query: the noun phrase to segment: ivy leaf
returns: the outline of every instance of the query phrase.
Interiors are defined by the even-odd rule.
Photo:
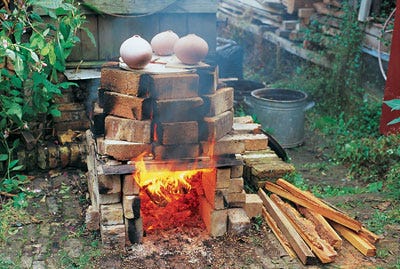
[[[21,120],[22,118],[22,111],[21,106],[15,103],[13,104],[12,104],[10,108],[7,110],[7,114],[11,116],[11,115],[15,115],[17,118]]]
[[[53,116],[56,117],[60,117],[61,115],[61,111],[57,109],[52,109],[48,112]]]
[[[400,117],[398,118],[397,118],[389,122],[388,125],[391,125],[395,124],[400,123]]]
[[[384,103],[388,105],[391,109],[392,107],[392,111],[395,110],[400,110],[400,99],[391,99],[393,100],[384,101]]]

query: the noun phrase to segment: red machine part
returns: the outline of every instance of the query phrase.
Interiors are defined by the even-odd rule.
[[[387,101],[395,99],[400,99],[400,0],[397,0],[394,27],[392,38],[391,49],[388,68],[386,84],[385,89],[383,101]],[[393,110],[387,105],[383,102],[382,109],[382,114],[380,124],[380,132],[386,135],[391,134],[395,134],[400,132],[400,123],[388,125],[389,122],[399,117],[400,117],[400,110]]]

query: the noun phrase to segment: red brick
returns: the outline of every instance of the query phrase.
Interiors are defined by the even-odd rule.
[[[203,110],[202,112],[203,99],[199,97],[195,97],[193,98],[180,99],[162,100],[157,100],[154,105],[154,119],[160,122],[177,122],[192,121],[199,120],[203,118]]]
[[[225,87],[227,88],[222,88],[217,90],[215,94],[209,95],[203,95],[204,103],[205,115],[208,116],[213,116],[218,115],[233,108],[234,93],[234,89],[229,87]]]
[[[132,119],[140,120],[149,119],[150,115],[150,104],[148,99],[133,96],[111,92],[105,92],[104,95],[105,101],[104,105],[104,109],[105,113],[111,114],[117,116]]]
[[[80,111],[85,110],[85,108],[84,104],[80,103],[63,103],[58,106],[58,108],[61,112],[64,111]]]
[[[202,152],[203,156],[208,156],[212,155],[214,156],[228,154],[233,154],[244,153],[245,151],[245,145],[243,141],[234,138],[234,137],[225,135],[227,136],[225,136],[214,143],[210,142],[201,142]]]
[[[123,141],[106,139],[102,140],[98,139],[98,149],[100,154],[104,155],[108,155],[118,160],[130,160],[137,157],[144,152],[151,152],[151,144],[138,143]]]
[[[105,119],[105,136],[107,139],[118,140],[141,143],[150,143],[151,137],[151,120],[145,120],[141,121],[117,117],[109,115]]]
[[[198,143],[199,137],[198,139],[199,133],[198,125],[197,121],[189,121],[187,122],[159,123],[161,124],[157,125],[159,142],[164,145],[188,144],[194,143]]]
[[[214,210],[208,201],[204,197],[200,197],[200,214],[205,224],[206,228],[208,232],[211,236],[216,237],[224,235],[227,231],[227,215],[228,211],[227,209],[221,210]]]
[[[144,94],[144,90],[141,86],[141,80],[143,75],[134,72],[123,70],[118,67],[103,67],[101,70],[101,77],[100,81],[101,87],[118,93],[136,96],[140,96]]]
[[[227,111],[223,113],[213,117],[205,117],[203,121],[200,121],[200,129],[199,131],[200,135],[200,139],[206,141],[216,141],[224,136],[232,130],[233,120],[233,116],[234,116],[232,111]]]
[[[165,74],[149,75],[148,80],[148,87],[150,90],[150,94],[152,98],[159,99],[180,99],[196,97],[198,96],[198,92],[199,76],[196,74],[182,74],[177,73],[173,74]]]
[[[239,234],[249,229],[251,224],[249,217],[247,216],[245,211],[241,208],[234,208],[228,210],[228,232],[232,233]]]
[[[202,173],[202,177],[201,179],[205,197],[213,209],[224,209],[225,207],[223,191],[219,190],[216,189],[217,185],[217,179],[216,181],[217,174],[215,170],[214,170],[210,172],[204,172]]]

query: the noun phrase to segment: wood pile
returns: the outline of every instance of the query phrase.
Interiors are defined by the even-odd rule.
[[[287,39],[293,42],[303,43],[303,47],[307,49],[313,49],[309,46],[309,42],[304,42],[304,30],[310,27],[311,21],[317,21],[323,25],[321,33],[330,36],[338,35],[341,22],[341,18],[344,14],[341,0],[221,0],[219,4],[219,13],[228,18],[240,20],[246,20],[259,27],[261,31],[269,31],[280,37]],[[380,45],[381,52],[388,53],[389,49],[388,44],[391,39],[391,33],[384,33],[383,25],[378,23],[370,22],[365,25],[363,44],[364,48],[377,51]]]
[[[263,215],[267,223],[282,245],[287,252],[289,256],[293,257],[297,256],[303,264],[314,264],[319,260],[322,264],[334,262],[339,253],[342,246],[342,237],[345,239],[365,256],[376,256],[376,249],[375,245],[381,237],[366,229],[360,222],[352,218],[346,214],[332,207],[320,199],[316,197],[310,192],[301,190],[283,179],[278,179],[275,183],[267,182],[264,188],[272,194],[268,195],[263,189],[259,189],[258,193],[263,203]]]

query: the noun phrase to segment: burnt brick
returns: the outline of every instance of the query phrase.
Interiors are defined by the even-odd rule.
[[[196,97],[198,96],[198,92],[199,76],[196,74],[181,74],[177,73],[175,74],[164,74],[150,75],[146,78],[148,89],[149,87],[151,97],[157,99],[180,99]]]
[[[148,99],[122,94],[111,92],[104,92],[104,109],[105,113],[111,114],[113,115],[130,119],[142,120],[149,119],[151,111],[150,110],[150,104]]]
[[[154,120],[161,122],[175,122],[194,121],[202,119],[204,114],[202,110],[203,99],[199,97],[195,97],[193,98],[179,99],[163,100],[159,100],[155,101],[154,106]]]

